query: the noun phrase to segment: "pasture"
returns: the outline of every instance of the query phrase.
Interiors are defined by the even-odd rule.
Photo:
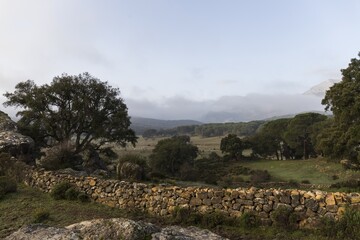
[[[360,173],[352,170],[345,170],[339,163],[328,160],[324,158],[313,158],[315,159],[303,160],[286,160],[280,161],[267,159],[257,160],[245,160],[226,162],[222,164],[216,164],[218,171],[236,179],[240,177],[245,180],[248,180],[248,176],[236,173],[236,168],[241,166],[255,170],[267,170],[271,176],[271,181],[278,182],[283,182],[294,181],[300,183],[305,181],[315,185],[328,186],[336,182],[354,179],[360,177]],[[132,154],[137,154],[148,157],[151,153],[158,141],[165,138],[154,138],[144,139],[143,137],[139,137],[136,147],[130,146],[123,148],[115,147],[115,151],[121,156],[131,153]],[[199,154],[198,159],[206,157],[212,152],[215,152],[221,156],[220,145],[221,137],[215,137],[205,138],[198,136],[191,136],[191,142],[199,148]],[[247,149],[244,154],[245,155],[249,154],[248,153]]]

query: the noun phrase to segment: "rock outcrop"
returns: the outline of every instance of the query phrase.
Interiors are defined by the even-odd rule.
[[[35,224],[33,225],[25,226],[21,228],[17,231],[5,238],[7,240],[45,240],[43,239],[52,240],[79,240],[81,239],[78,234],[73,231],[64,228],[50,227],[45,225],[39,224]]]
[[[34,142],[32,138],[23,135],[17,132],[16,123],[6,114],[0,111],[0,152],[10,153],[9,154],[14,157],[17,157],[21,155],[25,155],[31,153],[34,146]]]
[[[120,218],[115,218],[111,219],[97,219],[78,223],[62,228],[51,227],[44,225],[31,225],[23,227],[4,239],[9,240],[41,240],[45,239],[50,240],[63,240],[67,239],[72,240],[91,240],[106,239],[110,240],[114,239],[135,240],[151,239],[154,240],[170,240],[174,239],[181,240],[223,240],[227,239],[208,231],[194,227],[183,228],[178,226],[172,226],[161,229],[150,223],[142,222],[143,221],[136,222],[132,220]]]

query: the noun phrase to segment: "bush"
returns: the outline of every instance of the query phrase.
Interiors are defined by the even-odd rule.
[[[291,206],[279,205],[270,215],[270,217],[273,222],[274,226],[287,230],[293,230],[297,228],[297,224],[298,216],[294,214],[292,209]]]
[[[74,168],[82,162],[81,157],[78,155],[74,154],[74,150],[75,150],[73,145],[67,142],[64,142],[47,149],[46,149],[44,153],[46,155],[42,157],[39,162],[39,165],[47,170],[56,170],[68,168]]]
[[[330,188],[349,188],[355,191],[360,191],[360,180],[347,180],[349,181],[344,181],[332,184],[331,186],[330,184]]]
[[[320,233],[324,236],[329,237],[333,239],[341,239],[356,240],[360,240],[360,211],[352,208],[347,208],[345,211],[343,216],[337,221],[331,218],[324,217],[322,221],[322,226],[320,229]]]
[[[181,180],[186,181],[196,181],[198,177],[199,173],[199,171],[191,165],[187,163],[184,163],[180,168],[179,172],[180,178]]]
[[[50,215],[49,211],[41,209],[42,210],[37,210],[33,215],[33,221],[31,222],[36,223],[42,223],[47,220],[49,219]]]
[[[63,182],[56,184],[53,188],[50,194],[55,200],[66,199],[66,193],[68,189],[72,188],[72,185],[70,183],[66,182]]]
[[[255,170],[251,172],[250,181],[253,183],[260,183],[268,181],[270,178],[271,177],[267,170]]]
[[[0,176],[7,176],[10,178],[16,180],[14,181],[21,182],[23,179],[25,174],[24,173],[26,167],[25,163],[20,161],[13,158],[8,154],[4,153],[0,153]]]
[[[295,180],[292,179],[288,181],[289,186],[293,188],[299,188],[300,186],[300,184]]]
[[[243,213],[238,221],[241,228],[242,227],[246,229],[249,228],[253,228],[259,226],[259,222],[257,218],[254,214],[247,212]]]
[[[146,172],[150,171],[148,166],[145,158],[140,155],[132,154],[128,154],[121,157],[117,165],[117,175],[118,179],[137,180],[145,180]]]
[[[65,192],[65,199],[70,200],[76,200],[78,199],[79,191],[74,188],[75,187],[72,187],[68,188]]]
[[[85,202],[89,202],[90,200],[89,196],[84,193],[79,193],[77,197],[77,198],[79,201],[84,203]]]
[[[333,175],[332,178],[332,180],[336,180],[340,178],[339,177],[338,175]]]
[[[218,212],[215,212],[211,213],[206,213],[201,216],[201,225],[206,228],[213,228],[219,225],[222,225],[226,224],[230,221],[228,215],[227,217],[224,213]]]
[[[7,193],[16,192],[17,190],[17,185],[15,181],[8,178],[9,177],[4,176],[0,176],[0,198],[7,194]]]
[[[309,184],[312,183],[308,180],[302,180],[301,183],[304,184]]]

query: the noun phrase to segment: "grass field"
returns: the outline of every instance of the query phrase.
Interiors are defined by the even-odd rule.
[[[53,226],[65,226],[82,221],[98,218],[125,217],[134,217],[134,215],[128,212],[118,209],[111,208],[104,205],[93,203],[83,203],[75,201],[57,200],[52,199],[49,194],[46,194],[31,188],[24,185],[20,185],[16,193],[7,194],[4,198],[0,200],[0,239],[3,239],[7,235],[24,225],[34,223],[38,214],[43,213],[49,214],[49,216],[43,223]]]
[[[352,179],[356,177],[360,178],[360,173],[355,171],[350,170],[346,170],[338,163],[327,161],[326,159],[316,158],[317,159],[301,160],[286,160],[282,161],[272,160],[265,160],[247,161],[240,163],[242,166],[254,169],[267,170],[275,180],[282,181],[287,181],[294,180],[298,182],[306,180],[310,181],[310,183],[315,184],[329,185],[337,182]]]

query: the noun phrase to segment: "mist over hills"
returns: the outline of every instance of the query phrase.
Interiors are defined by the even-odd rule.
[[[312,87],[307,91],[302,94],[250,94],[243,96],[224,96],[214,100],[208,100],[198,101],[189,99],[182,97],[171,97],[162,99],[161,103],[153,102],[145,100],[125,99],[128,106],[130,115],[135,116],[139,116],[147,118],[175,120],[182,119],[190,119],[206,123],[241,122],[246,122],[256,120],[263,120],[279,116],[290,115],[306,112],[324,112],[324,106],[320,103],[326,92],[334,83],[340,82],[338,80],[330,79]]]
[[[262,120],[276,116],[280,116],[290,114],[295,114],[303,112],[324,111],[324,106],[321,105],[321,98],[317,96],[297,94],[298,95],[290,95],[280,94],[276,95],[251,94],[244,96],[224,96],[217,100],[201,101],[195,101],[183,98],[175,98],[165,99],[166,106],[156,103],[144,102],[137,100],[127,99],[126,102],[129,108],[129,112],[131,116],[139,116],[147,118],[172,120],[185,119],[190,119],[206,123],[239,122],[245,122],[255,120]]]

